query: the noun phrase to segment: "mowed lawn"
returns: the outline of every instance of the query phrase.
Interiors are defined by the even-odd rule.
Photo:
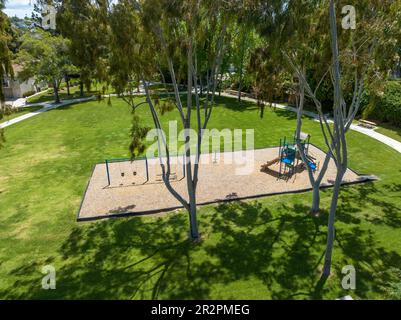
[[[89,102],[50,111],[5,129],[7,143],[0,153],[0,298],[7,299],[145,299],[331,299],[350,294],[355,298],[392,298],[387,289],[401,280],[393,269],[401,267],[401,155],[376,141],[355,132],[348,134],[350,167],[360,173],[375,174],[381,179],[377,182],[344,188],[339,205],[332,275],[321,289],[318,283],[325,248],[327,216],[331,190],[322,191],[322,215],[317,219],[308,214],[311,194],[286,195],[199,208],[199,224],[203,239],[199,245],[187,242],[188,222],[186,213],[182,211],[153,216],[117,219],[90,223],[76,223],[76,215],[85,189],[94,165],[107,159],[128,156],[131,110],[121,99],[113,98],[111,107],[105,102]],[[266,110],[263,120],[259,116],[257,107],[249,103],[239,106],[234,99],[222,98],[214,111],[209,128],[255,129],[255,148],[277,146],[281,137],[291,137],[295,129],[295,114],[279,110]],[[353,264],[357,271],[357,289],[351,292],[341,288],[342,267]],[[54,265],[57,273],[57,290],[42,290],[42,269],[46,265]],[[310,132],[314,144],[324,147],[318,123],[305,118],[303,131]],[[140,112],[142,121],[151,127],[150,114],[145,106]],[[164,124],[178,116],[174,110],[162,117]]]

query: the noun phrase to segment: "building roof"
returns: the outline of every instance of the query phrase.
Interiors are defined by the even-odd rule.
[[[23,66],[18,64],[13,64],[12,66],[14,71],[14,75],[17,76],[22,70],[23,72]]]

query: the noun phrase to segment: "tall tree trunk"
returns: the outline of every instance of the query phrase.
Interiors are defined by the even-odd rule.
[[[242,95],[242,79],[243,67],[244,51],[242,54],[240,66],[239,73],[239,78],[238,95],[238,103],[242,102],[241,101]],[[245,50],[243,47],[243,51]]]
[[[314,174],[308,164],[308,160],[302,145],[301,144],[300,137],[302,129],[302,120],[305,98],[305,84],[300,79],[300,84],[299,101],[297,98],[297,103],[298,107],[297,112],[297,121],[296,134],[297,146],[300,151],[301,158],[307,167],[310,182],[312,186],[313,190],[313,196],[311,210],[311,214],[316,215],[320,210],[320,187],[323,179],[327,171],[328,167],[331,157],[330,153],[326,154],[325,160],[320,170],[318,177],[315,180]],[[304,79],[306,76],[306,70],[305,66],[302,66],[302,75]]]
[[[311,212],[313,214],[317,214],[320,210],[320,186],[321,185],[315,184],[313,186],[313,194]]]
[[[337,174],[333,192],[333,195],[330,208],[328,224],[327,247],[326,246],[325,261],[323,271],[323,277],[329,277],[331,272],[331,268],[332,254],[334,244],[335,234],[335,216],[338,204],[339,197],[342,180],[344,176],[345,172],[344,170],[339,168]]]
[[[239,78],[238,97],[238,103],[242,102],[241,101],[242,93],[242,88],[243,72],[243,68],[245,56],[246,44],[246,34],[244,34],[242,39],[241,54],[241,58],[239,72]]]
[[[197,210],[196,193],[194,189],[193,191],[189,192],[189,202],[190,210],[189,214],[190,218],[190,236],[191,240],[195,240],[199,239],[199,235],[197,217]]]
[[[58,81],[54,81],[53,84],[54,93],[55,103],[58,104],[62,101],[60,101],[59,90]]]
[[[193,179],[192,162],[191,157],[191,150],[190,145],[191,141],[189,136],[190,132],[188,128],[186,130],[187,134],[186,141],[186,170],[187,188],[189,199],[189,212],[190,234],[190,240],[198,240],[199,236],[197,220],[197,209],[196,194],[196,190],[195,185]]]
[[[158,69],[161,76],[164,87],[166,91],[167,93],[168,91],[166,80],[162,70],[160,66],[158,64]],[[138,87],[138,92],[140,92],[139,88],[139,84]]]
[[[203,85],[202,76],[199,77],[200,87],[200,96],[203,96]]]
[[[242,95],[242,76],[240,75],[239,83],[238,92],[238,103],[242,102],[241,101]]]
[[[318,177],[312,185],[313,185],[313,195],[311,213],[315,215],[320,212],[320,187],[323,179],[328,169],[328,166],[332,157],[331,157],[330,153],[328,153],[325,158],[324,162],[320,169],[320,173],[319,173]]]
[[[83,81],[80,81],[80,96],[81,98],[84,97],[84,85]]]
[[[67,95],[70,96],[70,81],[68,76],[67,75],[65,79],[66,81],[67,91]]]
[[[197,219],[196,189],[193,177],[192,165],[191,152],[191,139],[190,134],[191,124],[192,102],[192,93],[194,76],[192,67],[193,63],[193,51],[192,42],[190,42],[188,52],[188,73],[187,86],[188,90],[187,99],[187,113],[185,121],[184,126],[186,130],[186,167],[187,187],[189,199],[189,204],[190,208],[189,212],[190,224],[190,236],[191,240],[197,240],[199,237]],[[196,95],[198,94],[196,91]],[[199,120],[199,114],[198,117]]]

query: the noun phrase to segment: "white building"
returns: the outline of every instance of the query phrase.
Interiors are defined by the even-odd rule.
[[[7,77],[3,80],[3,89],[4,95],[6,100],[11,100],[21,98],[28,92],[37,92],[37,88],[36,88],[34,79],[32,78],[26,81],[22,81],[18,79],[18,74],[22,69],[22,67],[18,65],[13,65],[14,73],[14,79]]]

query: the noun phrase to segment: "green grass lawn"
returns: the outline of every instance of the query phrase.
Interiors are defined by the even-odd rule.
[[[381,125],[376,131],[389,137],[396,140],[401,142],[401,128],[399,128],[389,125]]]
[[[94,165],[107,158],[126,157],[128,153],[131,111],[120,99],[113,98],[111,107],[105,102],[90,102],[53,110],[5,129],[7,143],[0,153],[0,298],[77,299],[139,299],[143,298],[174,299],[289,299],[334,298],[350,294],[355,298],[389,298],[384,289],[391,283],[401,282],[391,270],[401,266],[401,155],[384,145],[356,132],[349,133],[350,167],[361,173],[375,174],[380,178],[378,182],[344,188],[338,210],[336,239],[333,260],[333,274],[322,289],[317,285],[325,247],[327,214],[331,190],[322,191],[322,206],[325,210],[318,219],[307,214],[312,194],[285,195],[199,208],[199,226],[204,240],[199,244],[191,244],[186,240],[188,229],[187,214],[183,211],[147,217],[125,218],[89,223],[77,223],[75,219],[87,183]],[[249,103],[238,105],[234,99],[222,98],[211,119],[210,128],[255,128],[255,148],[277,146],[283,136],[291,137],[295,129],[295,114],[280,110],[267,110],[263,119],[259,117],[256,106]],[[357,289],[352,292],[341,289],[342,267],[352,264],[357,269]],[[41,290],[42,266],[55,265],[57,274],[57,290]],[[318,123],[305,118],[303,131],[310,132],[314,144],[324,147]],[[139,111],[144,124],[151,125],[150,113],[145,107]],[[178,116],[174,110],[162,117],[164,124]]]

